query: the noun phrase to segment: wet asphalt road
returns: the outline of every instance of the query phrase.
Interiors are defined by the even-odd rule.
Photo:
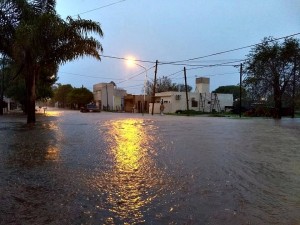
[[[0,117],[0,224],[140,224],[226,224],[230,225],[251,224],[279,224],[296,225],[300,223],[300,120],[287,118],[277,121],[270,119],[244,119],[148,115],[113,113],[80,113],[76,111],[47,111],[46,116],[38,115],[36,127],[25,126],[26,118],[22,116],[8,116]]]

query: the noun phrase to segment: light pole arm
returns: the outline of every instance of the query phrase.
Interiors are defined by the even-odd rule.
[[[143,99],[143,105],[142,108],[143,106],[142,112],[144,115],[145,102],[146,88],[147,74],[147,69],[143,66],[139,64],[135,63],[134,64],[144,69],[145,71],[145,76],[144,87],[144,91],[143,96],[144,94]]]
[[[147,69],[143,66],[139,64],[135,63],[134,64],[144,69],[145,71],[145,75],[144,88],[144,101],[145,99],[145,92],[147,77]]]

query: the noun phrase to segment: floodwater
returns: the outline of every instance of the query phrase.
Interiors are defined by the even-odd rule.
[[[38,116],[36,127],[25,126],[26,118],[19,116],[8,116],[0,117],[0,224],[23,224],[151,224],[220,224],[237,225],[248,224],[277,224],[296,225],[300,223],[300,120],[287,118],[277,121],[270,119],[243,119],[148,115],[113,113],[83,113],[72,111],[49,111],[46,116]]]

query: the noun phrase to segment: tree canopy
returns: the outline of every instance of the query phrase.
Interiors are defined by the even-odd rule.
[[[20,75],[25,80],[27,106],[28,110],[27,117],[27,123],[35,123],[35,116],[36,84],[42,79],[46,80],[56,75],[59,65],[74,59],[88,55],[100,60],[100,54],[103,50],[100,42],[95,37],[90,35],[93,33],[100,37],[104,36],[99,22],[77,18],[68,17],[64,21],[55,11],[56,0],[8,0],[0,2],[0,53],[4,54],[12,60],[19,69]]]
[[[87,104],[92,102],[94,97],[93,98],[93,94],[91,91],[84,87],[78,88],[73,87],[69,84],[65,84],[65,85],[58,84],[54,91],[54,95],[52,100],[53,102],[57,102],[59,107],[66,108],[64,107],[74,108],[76,109]]]
[[[172,83],[172,80],[168,77],[163,76],[163,77],[158,79],[156,85],[156,91],[157,93],[161,92],[174,91],[185,91],[185,85],[183,84]],[[146,93],[150,95],[151,93],[152,95],[153,87],[153,82],[149,81],[147,81],[146,86]],[[190,92],[192,89],[193,88],[189,85],[187,85],[188,92]]]
[[[86,88],[82,87],[83,88],[73,88],[73,90],[69,93],[67,97],[68,101],[69,102],[76,108],[83,106],[93,101],[93,93]]]
[[[69,84],[64,85],[58,84],[58,87],[54,90],[54,94],[53,98],[54,102],[58,102],[60,107],[64,108],[68,105],[66,104],[71,104],[68,101],[68,97],[69,93],[73,90],[73,87]]]
[[[240,98],[240,86],[238,85],[229,85],[225,86],[220,86],[211,93],[220,93],[229,94],[233,94],[233,99],[235,100]],[[245,96],[246,93],[244,88],[242,88],[242,97],[246,97]]]
[[[246,76],[244,80],[244,84],[250,94],[258,101],[263,98],[266,99],[273,98],[274,104],[274,111],[273,118],[281,118],[283,96],[287,96],[291,99],[296,92],[299,92],[300,77],[299,73],[300,69],[299,65],[300,61],[300,47],[299,40],[292,38],[287,38],[281,43],[270,38],[265,38],[261,44],[255,46],[250,52],[244,65],[244,72]]]

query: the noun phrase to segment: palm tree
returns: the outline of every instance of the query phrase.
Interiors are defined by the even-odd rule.
[[[36,123],[35,114],[36,84],[42,76],[51,76],[55,75],[59,65],[83,56],[88,55],[100,60],[100,54],[103,50],[101,43],[95,37],[89,36],[92,32],[100,37],[103,37],[101,26],[98,22],[82,19],[79,16],[76,20],[68,16],[66,20],[61,19],[55,10],[56,0],[1,0],[0,5],[0,53],[4,53],[16,63],[20,69],[25,80],[27,96],[27,123]]]

